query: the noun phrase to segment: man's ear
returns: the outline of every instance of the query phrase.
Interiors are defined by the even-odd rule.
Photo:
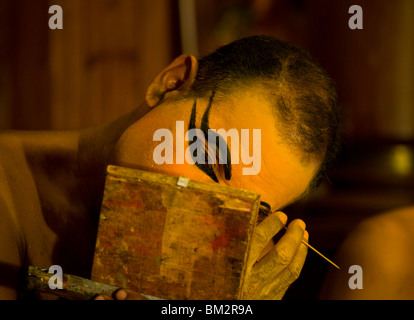
[[[180,95],[191,87],[195,80],[198,68],[198,61],[193,55],[185,54],[178,57],[154,79],[148,88],[145,99],[147,103],[150,107],[154,107],[160,103],[166,98]]]

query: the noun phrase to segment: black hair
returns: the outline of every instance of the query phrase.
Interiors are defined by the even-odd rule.
[[[293,45],[268,36],[252,36],[235,41],[218,49],[212,53],[200,59],[196,79],[189,93],[190,97],[207,97],[213,92],[225,94],[241,86],[260,81],[266,89],[267,95],[274,107],[274,114],[283,126],[278,129],[283,139],[289,144],[300,148],[300,154],[308,159],[312,157],[322,161],[322,165],[310,185],[310,189],[315,188],[323,179],[327,169],[331,166],[339,148],[339,107],[337,95],[333,81],[307,51]]]

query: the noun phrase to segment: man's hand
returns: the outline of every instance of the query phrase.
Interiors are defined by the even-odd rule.
[[[283,229],[287,221],[287,216],[282,212],[276,212],[271,214],[257,226],[252,238],[251,247],[248,261],[245,285],[243,290],[242,299],[261,299],[265,300],[276,299],[282,299],[287,289],[299,276],[306,259],[307,252],[307,248],[302,242],[302,240],[308,241],[308,234],[305,230],[306,226],[302,220],[295,220],[290,223],[286,232],[275,245],[272,239],[279,231]]]
[[[94,300],[148,300],[148,299],[138,293],[135,292],[130,290],[124,289],[120,289],[116,291],[115,291],[112,296],[102,295],[97,296]]]

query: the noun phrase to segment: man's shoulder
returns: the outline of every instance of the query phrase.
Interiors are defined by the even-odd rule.
[[[367,240],[377,240],[384,239],[383,241],[396,239],[395,240],[413,241],[411,235],[414,230],[414,206],[409,206],[407,207],[399,208],[382,213],[369,218],[361,222],[356,230],[357,230],[359,236],[363,237]]]
[[[389,211],[372,217],[362,221],[348,237],[344,243],[342,250],[346,255],[364,263],[377,267],[392,268],[403,267],[410,260],[414,260],[414,240],[412,236],[414,232],[414,206]]]
[[[19,215],[18,209],[22,206],[27,205],[31,199],[29,190],[33,193],[32,188],[27,187],[33,183],[33,178],[31,172],[28,167],[23,147],[20,139],[16,136],[12,134],[0,134],[0,201],[1,211],[0,216],[4,217],[7,214],[11,216],[12,220],[18,221]]]
[[[24,147],[22,140],[18,134],[10,133],[0,133],[0,170],[7,176],[12,176],[17,173],[19,176],[23,177],[25,172],[27,173],[26,169],[28,169]]]
[[[1,273],[0,278],[0,299],[15,299],[17,296],[17,286],[19,269],[22,264],[23,253],[24,251],[22,237],[20,232],[17,208],[20,201],[24,203],[24,199],[16,199],[16,195],[19,191],[21,181],[16,174],[19,170],[15,161],[19,162],[17,152],[19,141],[15,137],[0,134],[0,228],[0,259],[2,263],[0,269]]]
[[[0,167],[5,169],[9,166],[14,164],[18,160],[24,160],[24,156],[23,147],[22,143],[18,136],[12,133],[6,133],[0,133]]]
[[[15,204],[14,194],[18,191],[18,187],[21,182],[19,178],[19,171],[21,176],[22,172],[19,166],[24,157],[21,153],[19,156],[19,145],[20,143],[18,138],[10,134],[1,133],[0,136],[0,212],[0,216],[3,220],[6,219],[6,215],[9,216],[13,215]]]

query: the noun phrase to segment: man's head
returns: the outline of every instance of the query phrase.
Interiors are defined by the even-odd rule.
[[[338,110],[336,94],[331,80],[306,52],[291,45],[269,37],[257,36],[239,40],[220,48],[211,54],[199,60],[189,55],[180,56],[158,75],[148,89],[146,100],[153,110],[130,127],[121,138],[117,147],[116,164],[175,175],[183,175],[195,180],[219,183],[255,191],[262,195],[262,200],[267,202],[275,209],[280,209],[297,199],[319,183],[326,167],[330,163],[338,145]],[[238,134],[239,146],[243,145],[242,131],[248,132],[249,141],[244,136],[250,156],[255,152],[254,129],[260,129],[260,171],[255,175],[244,175],[242,155],[235,159],[235,146],[228,142],[228,150],[232,164],[222,165],[205,163],[201,165],[178,162],[184,152],[181,142],[177,140],[181,129],[176,122],[182,122],[186,131],[190,129],[199,129],[207,135],[208,129],[223,129],[229,132],[234,129]],[[174,163],[158,165],[154,160],[154,151],[161,142],[154,140],[155,134],[160,128],[169,130],[172,134]],[[184,141],[184,148],[190,147],[193,141]],[[205,159],[209,155],[206,145]]]

